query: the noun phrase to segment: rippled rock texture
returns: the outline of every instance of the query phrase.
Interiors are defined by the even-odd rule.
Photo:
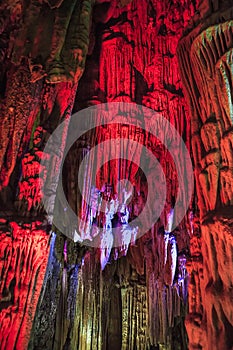
[[[233,194],[232,91],[232,10],[230,1],[162,0],[80,0],[44,0],[40,1],[6,0],[1,5],[0,34],[1,85],[0,166],[0,233],[1,237],[0,260],[0,349],[116,349],[183,349],[231,349],[233,345],[232,330],[232,216]],[[67,155],[62,169],[62,160],[69,131],[71,114],[102,103],[114,103],[112,123],[87,132],[73,145]],[[174,126],[183,140],[194,164],[195,188],[190,204],[184,194],[188,191],[189,175],[183,149],[174,149],[171,155],[161,140],[152,133],[156,115],[160,115]],[[148,220],[164,197],[165,203],[159,219],[137,240],[144,227],[131,228],[129,223],[142,212],[149,195],[150,183],[155,200],[149,203]],[[77,176],[80,164],[91,148],[109,139],[122,140],[111,151],[107,145],[98,150],[86,167],[80,189]],[[69,206],[83,220],[75,233],[57,191],[60,175]],[[149,107],[151,111],[140,118],[116,107],[118,102]],[[54,147],[47,153],[43,151],[47,141],[58,125],[62,125],[61,137],[55,139]],[[171,227],[185,205],[188,211],[176,227]],[[58,228],[52,224],[56,210],[60,213]],[[142,159],[147,161],[146,177],[140,166]],[[96,114],[96,121],[104,120],[104,111]],[[179,182],[179,173],[186,173],[186,180]],[[81,194],[82,190],[90,202],[89,207]],[[181,160],[177,166],[174,162],[174,154]],[[44,200],[49,206],[49,212],[44,210]],[[94,188],[90,183],[94,177],[96,181]],[[133,126],[126,125],[131,117]],[[153,157],[159,161],[161,172]],[[40,166],[41,161],[51,166]]]
[[[200,5],[201,19],[195,20],[180,42],[178,54],[187,100],[189,102],[192,115],[192,147],[193,151],[198,202],[197,202],[200,213],[200,232],[191,245],[199,246],[199,251],[195,248],[192,253],[193,259],[190,268],[191,279],[189,293],[190,304],[189,315],[186,324],[190,342],[190,349],[202,348],[207,349],[231,349],[233,344],[232,331],[233,323],[231,302],[232,298],[232,279],[231,275],[232,255],[232,228],[233,198],[232,194],[233,184],[232,151],[232,125],[233,120],[232,107],[232,57],[233,53],[232,12],[232,3],[211,1],[207,4],[203,1]]]

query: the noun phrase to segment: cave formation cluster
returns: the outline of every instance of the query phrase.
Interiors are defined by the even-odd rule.
[[[232,98],[233,64],[233,5],[229,0],[5,0],[0,3],[0,95],[1,113],[0,138],[0,350],[47,349],[112,350],[176,350],[180,349],[233,350],[233,103]],[[185,160],[184,148],[175,148],[170,154],[160,138],[152,134],[153,124],[159,120],[159,115],[177,129],[176,138],[182,138],[193,165],[194,187],[190,202],[185,196],[189,186],[188,159],[175,164],[173,155]],[[73,145],[63,161],[67,138],[72,128],[71,115],[77,112],[77,118],[85,117],[84,109],[97,106],[94,119],[101,125],[83,134]],[[160,202],[166,201],[158,220],[137,240],[137,236],[144,227],[131,228],[130,222],[140,214],[151,196],[149,183],[153,189],[154,200],[149,203],[148,221]],[[121,158],[117,157],[117,147],[111,161],[104,162],[113,151],[103,145],[86,167],[80,190],[77,176],[81,162],[93,146],[110,139],[120,140]],[[67,216],[57,191],[60,178],[71,209],[82,219],[76,232]],[[48,154],[44,150],[50,136],[60,124],[62,137],[54,139],[55,145]],[[126,106],[134,106],[132,111],[148,108],[140,119],[136,113],[130,113]],[[112,124],[101,124],[108,112],[111,104]],[[176,227],[171,227],[186,205],[186,213]],[[140,166],[141,158],[147,162],[147,177]],[[56,211],[63,214],[58,218],[59,226],[52,223]],[[89,206],[81,195],[81,189],[90,200]],[[179,181],[179,173],[187,174],[183,182]],[[96,187],[91,186],[92,178],[96,178]],[[45,208],[45,202],[49,204],[49,212]],[[152,153],[160,165],[153,161]]]

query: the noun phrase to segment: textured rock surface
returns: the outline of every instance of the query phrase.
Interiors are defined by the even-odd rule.
[[[97,0],[92,12],[94,0],[68,1],[63,0],[29,1],[8,0],[1,3],[0,39],[1,119],[0,185],[1,189],[0,226],[1,243],[0,258],[0,349],[7,349],[144,349],[231,349],[233,345],[232,332],[232,192],[232,119],[232,12],[229,1],[164,0],[115,0],[111,1]],[[51,226],[62,155],[65,146],[71,112],[105,102],[128,102],[144,105],[159,113],[175,126],[193,157],[195,168],[196,189],[185,218],[174,231],[170,230],[178,188],[186,190],[187,183],[178,183],[178,171],[186,171],[186,162],[181,162],[178,170],[164,146],[149,133],[142,130],[153,127],[148,115],[137,128],[123,126],[125,114],[117,116],[121,122],[120,126],[101,127],[76,142],[67,156],[63,172],[64,187],[69,204],[85,221],[86,225],[79,228],[80,242],[96,237],[104,242],[110,237],[104,249],[88,248],[70,240],[57,231],[52,233]],[[109,149],[105,148],[97,154],[97,167],[90,163],[85,175],[83,187],[92,197],[92,207],[88,208],[78,189],[77,177],[78,167],[88,149],[101,141],[125,135],[150,149],[159,161],[166,177],[166,204],[158,221],[145,235],[135,242],[134,233],[128,229],[128,224],[143,209],[148,193],[147,180],[160,185],[153,188],[159,202],[164,195],[161,191],[163,178],[159,178],[157,168],[148,155],[149,176],[146,180],[138,166],[143,156],[138,146],[132,151],[125,142],[123,153],[127,160],[118,160],[107,163],[99,170],[95,189],[90,187],[90,180]],[[52,151],[53,157],[52,168],[39,168],[41,158],[49,159],[49,155],[42,152],[48,137],[63,120],[67,121],[61,137]],[[49,186],[50,212],[46,215],[41,201],[44,194],[40,190],[41,181]],[[117,194],[116,183],[124,177],[133,183],[133,190],[124,187]],[[105,229],[105,237],[98,237],[98,231],[92,234],[97,222]],[[65,217],[61,216],[65,231],[73,231]],[[111,232],[113,227],[118,229],[117,242],[112,239]],[[174,214],[175,218],[186,199],[181,198],[180,206]],[[189,342],[188,346],[184,322],[185,316]],[[181,76],[185,87],[186,103],[184,98]],[[155,209],[155,203],[150,203],[151,212]],[[85,67],[85,71],[77,87],[77,83]]]
[[[104,213],[98,213],[98,205],[94,204],[89,213],[84,201],[80,201],[77,179],[77,171],[79,163],[90,147],[108,138],[122,137],[126,133],[130,138],[140,140],[155,152],[168,179],[167,204],[159,222],[144,236],[128,249],[128,243],[122,239],[120,246],[111,250],[111,244],[104,249],[87,251],[78,272],[79,281],[74,327],[67,306],[63,314],[62,326],[66,323],[67,348],[71,337],[74,348],[125,349],[148,349],[152,346],[163,348],[187,349],[187,340],[183,323],[186,310],[187,285],[188,279],[186,267],[189,251],[189,238],[192,233],[192,211],[189,212],[175,232],[165,234],[164,230],[168,227],[168,218],[177,190],[177,177],[173,162],[161,144],[154,138],[133,127],[129,128],[109,127],[100,129],[77,142],[67,157],[64,171],[67,197],[72,208],[86,218],[88,224],[92,218],[103,223],[109,223],[107,207]],[[158,2],[142,4],[138,0],[124,8],[115,8],[110,19],[102,16],[92,30],[95,40],[91,45],[90,55],[87,60],[85,72],[80,82],[75,104],[75,111],[97,103],[122,101],[139,103],[152,108],[160,113],[175,125],[189,147],[190,139],[189,126],[190,122],[181,87],[176,56],[176,47],[185,23],[195,12],[194,4],[190,3],[173,5]],[[131,218],[141,210],[146,197],[146,184],[137,168],[133,166],[131,160],[124,163],[112,162],[104,165],[97,181],[99,203],[103,197],[110,203],[115,200],[115,185],[117,180],[121,179],[117,173],[120,168],[122,177],[131,180],[136,189],[132,202],[127,208]],[[34,343],[44,346],[45,335],[41,336],[42,315],[47,305],[43,304],[35,322],[37,331],[34,335]],[[87,225],[84,230],[79,232],[82,239],[92,240],[92,227]],[[95,168],[91,162],[84,178],[91,179]],[[97,162],[100,162],[109,149],[105,149],[97,155]],[[134,160],[138,165],[141,154],[136,150]],[[48,286],[46,297],[48,303],[52,292]],[[150,182],[155,177],[156,171],[152,166]],[[125,159],[130,158],[130,153],[125,146]],[[77,272],[68,271],[68,280]],[[87,193],[92,190],[86,182],[85,187]],[[164,18],[170,9],[170,15]],[[64,224],[69,228],[69,221]],[[162,197],[158,190],[158,198]],[[74,261],[75,256],[69,258]],[[63,247],[60,251],[63,256]]]
[[[212,2],[208,4],[203,1],[200,7],[201,17],[206,19],[195,21],[193,27],[181,41],[179,45],[179,54],[182,76],[186,89],[186,95],[191,107],[192,119],[192,141],[197,189],[198,205],[200,213],[200,231],[196,233],[191,241],[192,262],[190,266],[191,284],[190,282],[189,297],[190,302],[189,315],[186,323],[190,341],[190,349],[202,348],[207,349],[231,349],[233,344],[232,333],[233,322],[232,313],[232,278],[231,274],[232,250],[232,215],[233,211],[232,202],[233,175],[232,160],[232,70],[233,39],[232,34],[232,4],[225,2]]]
[[[1,256],[0,265],[1,280],[0,285],[0,293],[1,297],[0,306],[1,310],[0,317],[0,345],[1,349],[26,349],[30,336],[30,330],[35,314],[37,302],[40,294],[46,269],[49,246],[49,236],[42,222],[37,222],[19,225],[15,222],[11,222],[1,219],[1,245],[0,252]]]
[[[92,5],[92,1],[84,1],[72,7],[71,3],[49,2],[50,8],[46,2],[3,1],[1,5],[1,59],[4,63],[1,67],[1,86],[0,167],[1,171],[0,182],[1,193],[0,198],[0,208],[1,226],[0,230],[1,242],[0,260],[1,264],[1,280],[0,345],[1,349],[26,349],[28,344],[38,301],[41,294],[48,259],[52,214],[57,182],[59,175],[59,164],[64,147],[68,125],[64,128],[62,138],[57,141],[57,149],[53,150],[53,166],[49,172],[44,168],[40,174],[39,163],[42,157],[49,157],[42,152],[49,136],[61,121],[69,120],[77,87],[77,81],[82,73],[89,41],[89,30]],[[43,182],[50,177],[52,182],[50,201],[51,207],[50,217],[45,216],[41,201],[43,194],[40,190],[40,175]],[[67,33],[67,26],[73,22],[72,32]],[[66,58],[62,53],[62,48],[68,54]],[[71,54],[73,59],[68,58]]]

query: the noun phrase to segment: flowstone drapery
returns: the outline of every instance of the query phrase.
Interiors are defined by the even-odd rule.
[[[232,132],[232,9],[230,1],[162,0],[83,0],[79,1],[63,0],[5,0],[1,2],[0,33],[0,100],[1,108],[0,143],[0,202],[0,349],[128,349],[204,349],[228,350],[233,347],[232,328],[232,192],[233,151]],[[64,214],[60,214],[60,230],[52,225],[55,204],[65,214],[57,192],[57,186],[61,172],[61,161],[67,140],[71,114],[93,105],[120,102],[141,105],[151,108],[153,118],[158,114],[171,123],[185,142],[194,164],[195,188],[191,202],[187,204],[184,196],[174,210],[178,190],[187,191],[188,181],[178,182],[179,171],[187,175],[187,161],[182,161],[176,166],[173,158],[161,141],[150,133],[153,124],[150,115],[144,115],[137,126],[124,123],[130,117],[125,111],[117,109],[113,111],[114,124],[91,130],[80,138],[72,147],[65,160],[62,177],[65,194],[70,206],[84,220],[76,235],[78,243],[68,238],[73,236],[72,225]],[[154,211],[157,202],[162,202],[164,184],[167,190],[164,208],[159,219],[140,239],[136,240],[140,227],[133,231],[129,223],[140,214],[148,198],[148,181],[153,184],[154,203],[150,203],[150,212]],[[79,165],[90,149],[106,140],[124,138],[129,142],[117,143],[114,152],[105,146],[93,156],[82,179],[82,188],[91,205],[87,205],[78,188]],[[62,134],[49,154],[43,151],[49,137],[62,121],[66,121]],[[186,215],[175,229],[171,229],[173,222],[185,203],[188,207]],[[45,212],[43,204],[44,194],[40,189],[47,185],[50,212]],[[102,164],[103,159],[116,152],[119,146],[123,156]],[[147,161],[147,178],[139,165],[142,158]],[[165,181],[150,153],[157,158],[164,173]],[[42,159],[47,163],[52,159],[51,167],[39,167]],[[117,183],[122,179],[131,181],[131,187],[124,181],[117,189]],[[182,149],[174,149],[175,153],[183,160]],[[99,243],[95,249],[90,244],[95,238]],[[137,142],[137,146],[129,148],[132,140]],[[91,179],[96,178],[95,187],[91,186]],[[136,115],[129,115],[136,124]],[[148,149],[144,154],[140,145]],[[96,114],[97,121],[104,116]],[[99,235],[99,228],[103,229],[104,234]],[[117,233],[113,240],[112,229]]]
[[[202,1],[200,8],[201,19],[194,19],[194,22],[180,42],[178,53],[180,69],[186,92],[186,96],[189,103],[192,116],[192,141],[198,202],[198,207],[200,211],[200,232],[191,243],[191,249],[199,244],[199,249],[193,249],[193,261],[190,267],[191,279],[189,293],[190,306],[188,319],[186,323],[190,341],[190,349],[194,349],[198,346],[204,349],[231,349],[233,343],[232,332],[233,327],[232,308],[232,278],[231,274],[232,266],[232,207],[233,203],[232,132],[233,113],[232,108],[232,84],[233,26],[232,17],[233,11],[232,4],[225,2],[207,2]]]
[[[44,146],[49,136],[61,121],[70,119],[78,81],[83,70],[89,42],[89,34],[93,1],[76,2],[74,11],[74,2],[57,2],[53,4],[45,2],[4,1],[1,5],[1,40],[2,44],[1,57],[3,63],[1,69],[1,126],[0,130],[1,140],[0,165],[1,210],[0,214],[1,226],[1,290],[0,345],[1,349],[26,349],[28,344],[39,298],[41,294],[49,254],[51,223],[43,209],[39,175],[45,182],[47,176],[54,179],[51,191],[51,210],[55,199],[56,186],[59,175],[60,156],[64,149],[68,125],[63,131],[63,137],[57,141],[57,148],[53,153],[54,165],[49,174],[42,168],[43,174],[40,173],[39,163],[42,157],[50,156],[43,153]],[[82,49],[77,54],[76,49]],[[73,56],[72,60],[67,56]],[[71,26],[72,21],[76,24]]]

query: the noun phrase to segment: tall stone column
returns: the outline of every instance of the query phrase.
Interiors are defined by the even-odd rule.
[[[192,122],[192,148],[194,163],[199,215],[201,232],[195,233],[191,240],[191,246],[192,258],[190,264],[189,313],[186,323],[190,344],[190,349],[231,349],[233,345],[233,306],[232,302],[233,294],[232,288],[233,250],[233,126],[232,90],[233,66],[232,60],[233,54],[233,9],[231,1],[212,1],[202,0],[200,4],[197,19],[193,19],[179,43],[178,52],[181,76],[185,87],[185,94],[190,107]]]
[[[5,62],[1,67],[0,77],[2,86],[0,100],[1,111],[0,126],[0,237],[1,241],[0,256],[0,349],[27,349],[34,318],[45,279],[51,241],[51,226],[42,204],[43,194],[40,189],[40,177],[45,181],[50,181],[51,214],[52,218],[61,161],[65,145],[69,122],[79,79],[84,69],[89,42],[89,34],[93,4],[93,0],[71,1],[33,1],[23,1],[13,2],[3,1],[1,5],[0,39],[2,46],[0,59]],[[48,156],[42,152],[49,137],[63,120],[67,121],[61,139],[57,140],[57,147]],[[52,169],[43,169],[42,175],[39,164],[43,156],[53,158]]]

